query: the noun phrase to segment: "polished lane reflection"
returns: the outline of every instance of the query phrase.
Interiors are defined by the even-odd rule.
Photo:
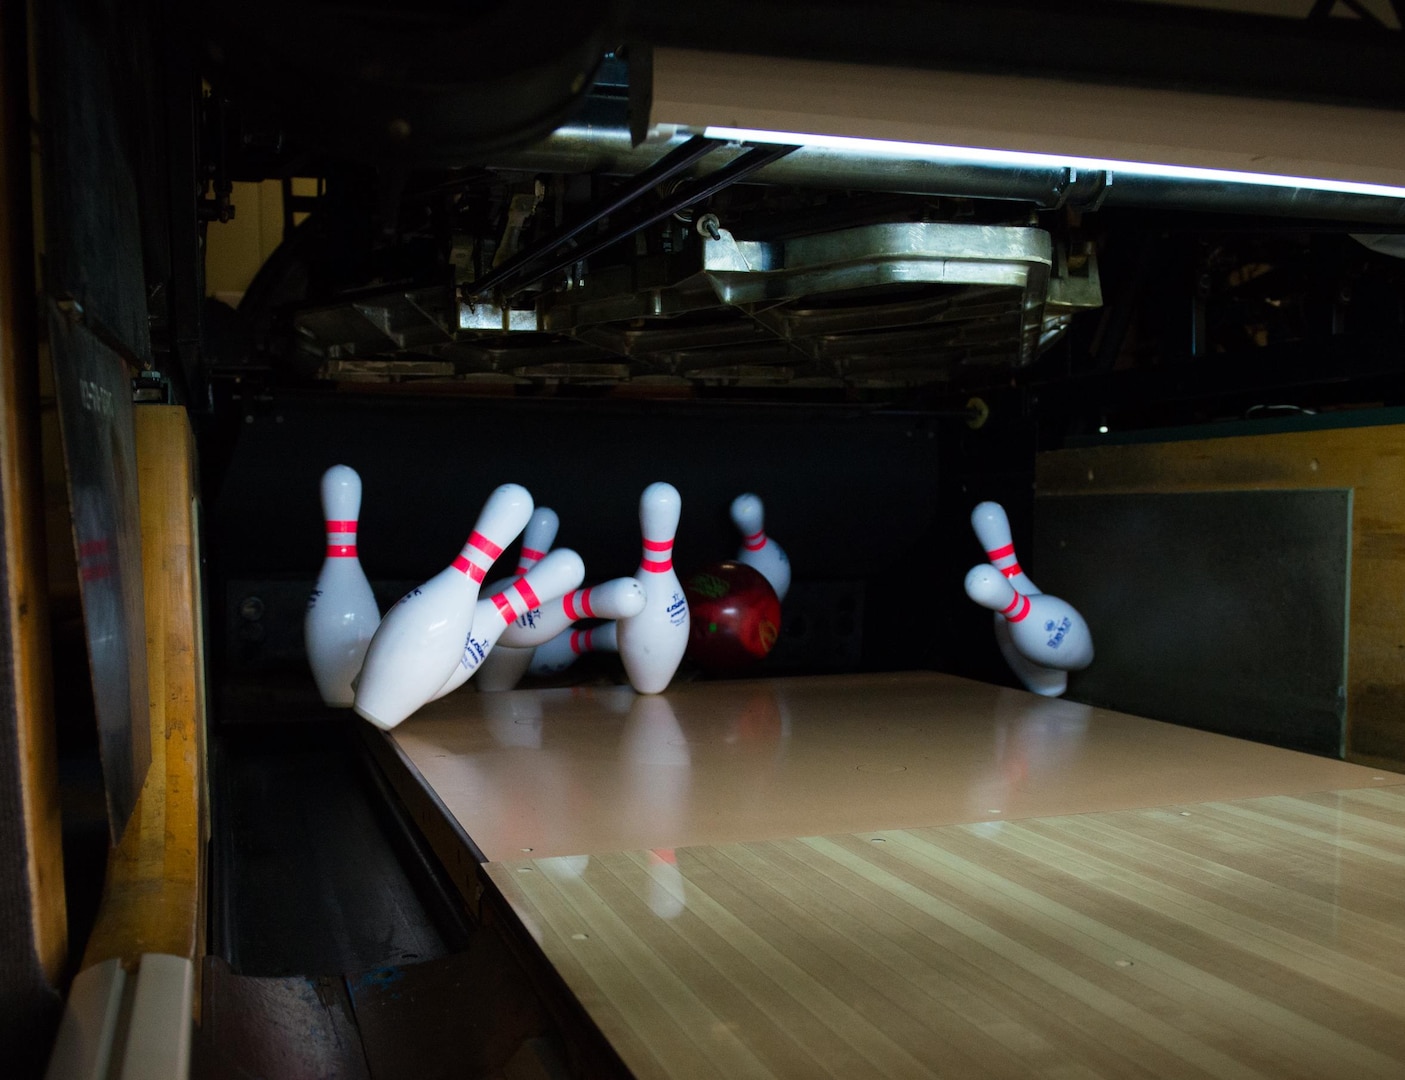
[[[424,708],[391,735],[490,861],[637,850],[659,853],[691,845],[1047,816],[1398,784],[1393,774],[945,675],[905,673],[693,683],[657,696],[639,696],[627,687],[587,687],[480,694],[469,688]]]

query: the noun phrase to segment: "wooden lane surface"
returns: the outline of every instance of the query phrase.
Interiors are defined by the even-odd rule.
[[[1394,786],[956,825],[488,863],[486,871],[632,1071],[640,1077],[846,1077],[1275,1078],[1400,1077],[1405,1069],[1405,786]]]
[[[384,745],[428,786],[486,860],[645,849],[1057,815],[1378,786],[1402,781],[1394,774],[943,675],[903,674],[693,683],[656,696],[638,696],[626,687],[476,693],[471,687],[430,704],[399,727]]]

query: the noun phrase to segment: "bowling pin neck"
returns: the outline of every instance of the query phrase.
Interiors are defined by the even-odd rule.
[[[515,622],[519,617],[540,606],[540,601],[526,579],[522,577],[514,580],[506,589],[489,598],[505,625]]]
[[[481,585],[488,569],[502,553],[502,547],[475,530],[469,537],[459,555],[452,563],[453,568],[467,576],[475,583]]]
[[[1012,542],[986,550],[988,561],[1003,573],[1006,577],[1012,579],[1023,573],[1015,554],[1015,550]]]
[[[1014,596],[1007,607],[999,612],[1009,623],[1017,623],[1026,618],[1030,612],[1031,602],[1028,597],[1012,589]]]
[[[646,536],[643,542],[643,548],[640,569],[652,573],[664,573],[672,570],[673,566],[672,558],[673,540],[651,540]]]
[[[767,543],[767,538],[764,530],[759,530],[754,533],[743,537],[743,545],[746,550],[752,552],[759,551],[765,547]]]
[[[537,507],[523,534],[521,551],[515,575],[520,577],[527,573],[543,559],[554,543],[559,529],[559,518],[556,512],[546,507]]]
[[[325,520],[326,542],[326,558],[353,558],[357,556],[356,538],[357,532],[357,520],[329,520]]]

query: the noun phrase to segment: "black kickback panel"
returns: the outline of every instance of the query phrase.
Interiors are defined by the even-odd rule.
[[[328,975],[435,959],[464,946],[468,932],[461,909],[435,875],[410,831],[403,828],[354,735],[350,719],[312,724],[248,726],[218,738],[214,758],[214,903],[215,949],[237,974],[270,977]]]

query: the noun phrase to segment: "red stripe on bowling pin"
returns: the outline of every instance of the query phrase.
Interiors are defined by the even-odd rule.
[[[1023,620],[1029,613],[1031,606],[1029,598],[1016,592],[1013,601],[1000,613],[1010,622],[1018,622]]]
[[[358,525],[357,520],[329,520],[325,522],[325,528],[328,533],[356,533]]]
[[[570,640],[570,646],[574,654],[579,655],[583,654],[591,650],[591,638],[592,630],[577,630],[572,632]]]
[[[987,551],[988,560],[998,568],[1005,577],[1011,579],[1022,574],[1022,570],[1015,558],[1015,550],[1012,543],[995,549],[991,549]],[[1001,561],[1006,559],[1013,560],[1007,565],[1003,566],[999,565]]]
[[[525,580],[518,580],[513,587],[525,605],[524,611],[531,611],[541,606],[540,600]]]
[[[515,621],[517,615],[510,601],[507,597],[505,593],[499,593],[490,598],[497,608],[500,615],[504,622],[509,624]]]
[[[357,557],[357,551],[356,545],[333,545],[329,544],[326,549],[326,557],[330,558],[349,557]]]
[[[661,573],[672,569],[671,553],[674,541],[653,541],[645,538],[643,544],[646,555],[641,563],[641,569],[653,573]],[[663,559],[649,559],[646,554],[650,552],[657,553],[668,553],[670,557]]]
[[[760,550],[765,547],[767,542],[764,530],[744,538],[744,545],[747,550],[752,551]]]
[[[582,618],[591,618],[595,617],[589,601],[591,589],[584,589],[569,594],[563,598],[563,610],[573,621]]]

